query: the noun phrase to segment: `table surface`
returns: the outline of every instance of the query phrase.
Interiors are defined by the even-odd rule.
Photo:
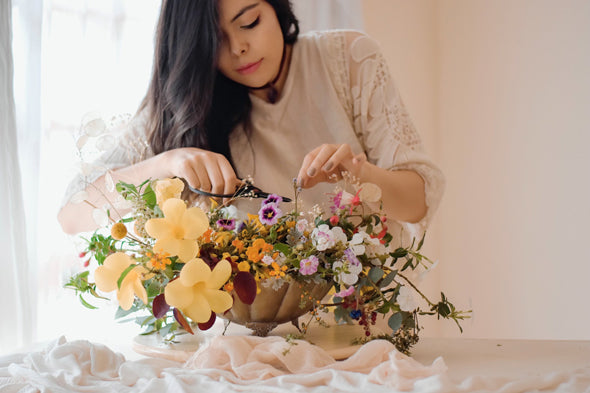
[[[423,337],[412,350],[412,357],[424,365],[430,365],[437,357],[442,357],[448,368],[448,376],[455,382],[460,382],[467,378],[476,376],[515,379],[531,376],[538,376],[556,372],[572,371],[583,368],[590,368],[590,341],[519,340],[495,339],[441,338]],[[155,336],[138,336],[133,344],[133,350],[144,355],[165,357],[172,360],[185,361],[204,342],[213,335],[219,334],[223,326],[217,325],[210,331],[205,333],[201,332],[196,336],[185,335],[180,337],[180,343],[172,346],[161,344]],[[318,328],[310,330],[307,340],[320,346],[337,359],[343,359],[353,354],[358,347],[345,344],[358,334],[358,326],[341,325],[328,328]],[[295,328],[285,323],[270,333],[275,337],[295,332]],[[233,323],[225,334],[249,334],[248,330]]]

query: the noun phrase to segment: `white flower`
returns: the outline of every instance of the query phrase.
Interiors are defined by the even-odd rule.
[[[267,255],[266,255],[262,258],[262,262],[267,265],[271,265],[274,260],[271,256]]]
[[[363,244],[365,236],[369,236],[363,231],[361,231],[354,234],[350,242],[349,241],[349,246],[353,251],[356,255],[361,255],[365,253],[365,247]]]
[[[335,242],[334,237],[328,225],[323,224],[316,228],[312,231],[312,242],[316,247],[318,251],[324,251],[334,246]]]
[[[342,244],[346,244],[347,242],[347,237],[341,227],[337,226],[331,229],[331,230],[335,243],[341,242]]]
[[[233,205],[229,205],[231,206],[226,206],[221,208],[220,210],[222,214],[225,219],[237,219],[238,217],[238,209]]]
[[[336,280],[341,284],[354,285],[358,280],[358,276],[362,270],[362,265],[355,265],[350,263],[341,261],[337,261],[332,264],[332,269],[336,274]]]
[[[397,297],[397,302],[399,305],[401,310],[404,311],[410,312],[414,311],[417,307],[417,303],[414,297],[412,290],[405,286],[402,286]]]
[[[309,224],[307,220],[305,219],[301,219],[297,221],[296,225],[296,229],[299,233],[303,234],[304,232],[308,230],[308,226]]]

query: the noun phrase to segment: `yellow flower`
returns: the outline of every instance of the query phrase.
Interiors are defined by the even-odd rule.
[[[171,198],[180,198],[182,192],[184,188],[184,184],[181,179],[175,178],[172,179],[169,178],[156,181],[155,188],[156,199],[159,207],[162,208],[165,201]]]
[[[238,264],[238,270],[241,271],[249,272],[250,268],[250,264],[246,261],[243,261]]]
[[[135,294],[145,304],[147,304],[147,294],[145,289],[142,284],[142,277],[148,270],[138,265],[130,271],[121,282],[120,288],[117,287],[117,283],[121,275],[129,266],[134,264],[133,259],[128,255],[122,252],[118,252],[108,256],[105,260],[103,265],[98,267],[95,272],[95,281],[97,288],[104,292],[110,292],[117,289],[117,297],[120,307],[124,310],[129,310],[132,306]]]
[[[165,252],[172,256],[177,256],[184,262],[191,260],[197,255],[198,249],[198,244],[196,239],[204,233],[208,227],[208,219],[205,213],[199,207],[194,207],[187,209],[185,202],[180,199],[172,198],[165,201],[162,208],[165,217],[151,219],[146,222],[145,229],[150,236],[156,239],[154,250],[159,253]]]
[[[218,313],[222,313],[231,308],[233,304],[233,300],[230,294],[219,289],[228,281],[232,271],[230,263],[226,260],[221,260],[212,271],[206,263],[201,259],[195,258],[185,264],[180,273],[179,278],[169,283],[165,289],[165,299],[168,304],[179,309],[192,320],[198,323],[206,322],[210,319],[211,311]]]

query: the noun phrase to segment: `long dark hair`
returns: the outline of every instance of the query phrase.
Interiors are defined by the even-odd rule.
[[[240,122],[247,125],[251,109],[248,88],[225,77],[216,68],[218,47],[221,40],[218,18],[218,0],[163,0],[157,28],[152,76],[148,91],[140,108],[148,113],[149,142],[154,154],[180,147],[197,147],[223,154],[232,162],[229,149],[229,134]],[[298,23],[289,0],[265,0],[274,8],[283,34],[284,42],[289,45],[295,42],[299,33]]]

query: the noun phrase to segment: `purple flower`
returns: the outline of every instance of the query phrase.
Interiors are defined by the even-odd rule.
[[[301,259],[299,272],[303,275],[309,275],[313,274],[318,271],[317,270],[319,263],[319,261],[317,257],[313,255],[309,257],[302,260]]]
[[[261,222],[266,225],[273,225],[278,222],[278,218],[282,216],[282,212],[275,203],[268,203],[270,204],[263,205],[258,214]]]
[[[239,233],[243,231],[246,227],[246,223],[244,221],[240,221],[240,223],[238,225],[236,232]]]
[[[350,264],[358,266],[360,263],[359,259],[356,256],[353,250],[349,248],[347,248],[344,252],[345,256],[350,263]]]
[[[279,203],[283,201],[282,197],[276,194],[271,194],[263,201],[262,202],[262,206],[269,204],[274,204],[278,205]]]
[[[230,230],[236,229],[235,228],[235,219],[219,219],[216,223],[219,229]]]

